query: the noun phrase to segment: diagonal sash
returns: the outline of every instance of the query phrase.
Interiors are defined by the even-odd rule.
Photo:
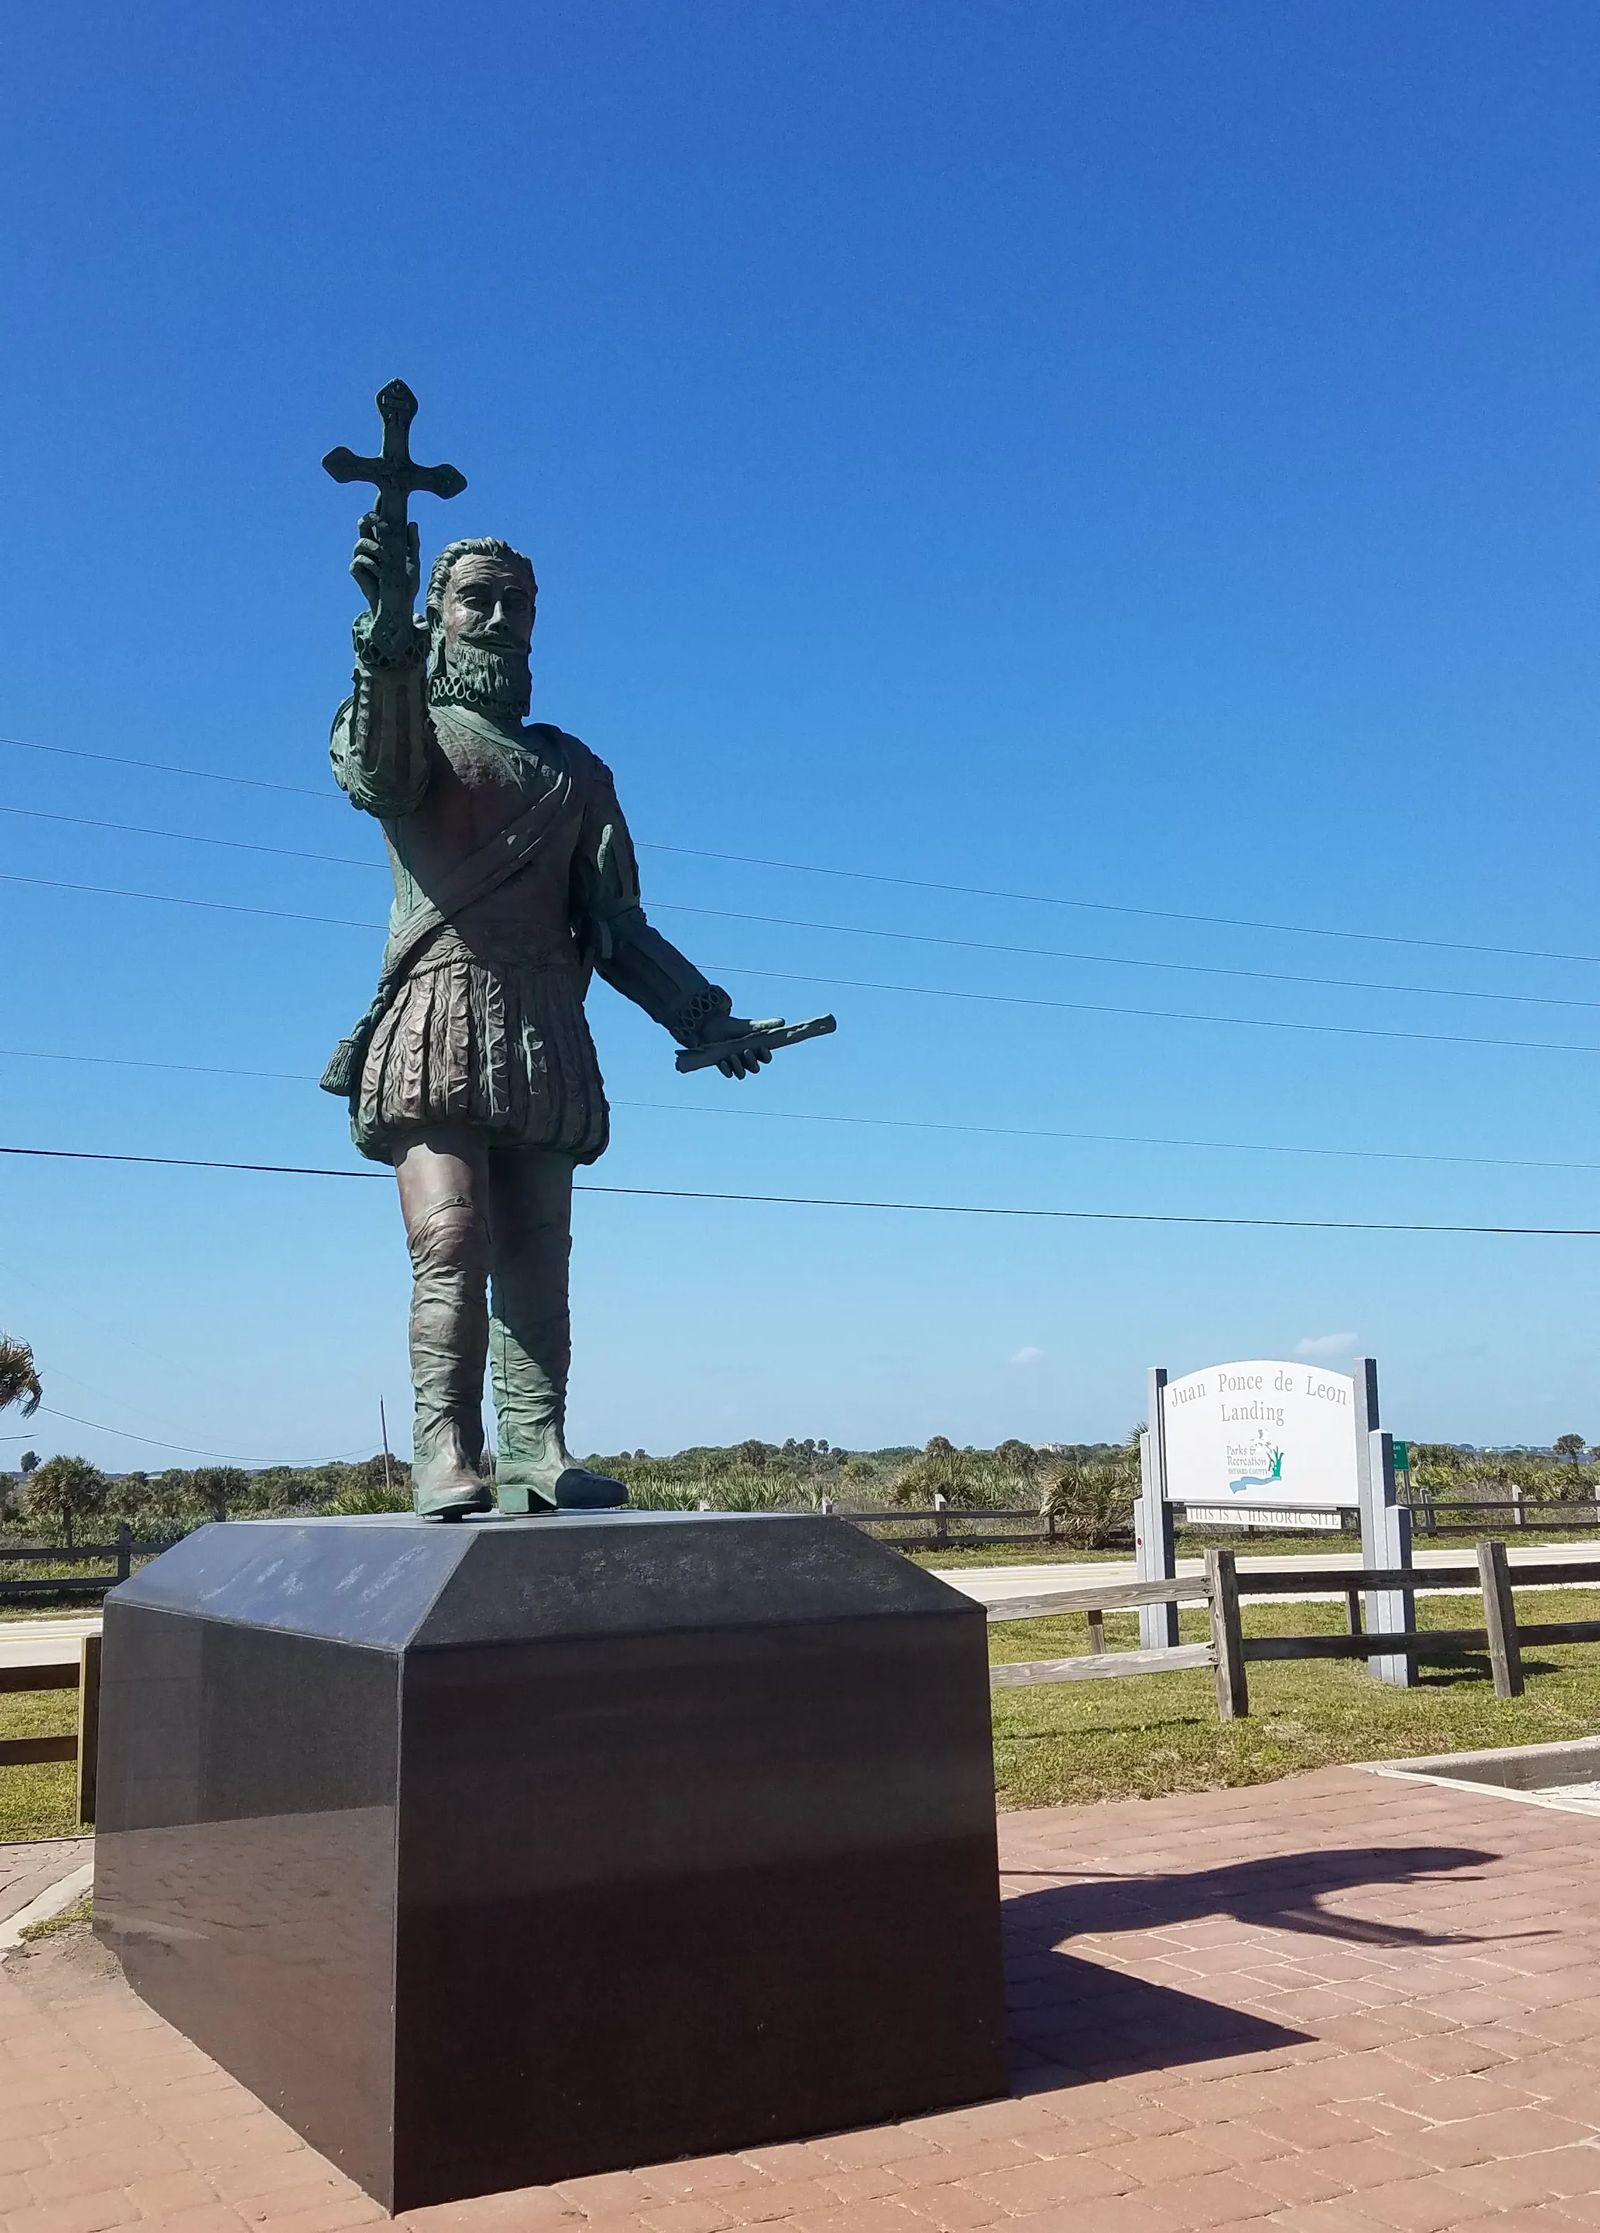
[[[455,867],[432,898],[425,899],[394,927],[387,943],[378,987],[368,1010],[336,1048],[320,1080],[322,1089],[347,1100],[357,1092],[367,1047],[418,951],[440,928],[507,883],[536,853],[571,794],[571,772],[564,767],[549,791]]]

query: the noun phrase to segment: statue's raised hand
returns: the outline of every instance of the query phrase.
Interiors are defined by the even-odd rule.
[[[711,1049],[720,1043],[746,1041],[761,1031],[762,1025],[747,1019],[729,1016],[709,1018],[700,1026],[698,1036],[701,1049]],[[751,1076],[772,1059],[770,1048],[758,1045],[732,1045],[728,1054],[717,1060],[716,1066],[725,1077],[736,1078]]]
[[[349,571],[367,601],[369,609],[376,616],[381,605],[391,611],[401,607],[408,615],[413,608],[420,584],[420,556],[418,530],[415,522],[398,529],[381,520],[374,511],[362,517]]]

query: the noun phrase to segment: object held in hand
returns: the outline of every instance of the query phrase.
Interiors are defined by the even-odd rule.
[[[379,652],[392,653],[412,624],[412,588],[408,576],[412,542],[408,512],[409,497],[420,490],[448,500],[466,489],[466,478],[452,465],[420,466],[410,457],[409,432],[418,407],[416,396],[401,379],[388,382],[375,398],[384,433],[378,457],[362,457],[342,445],[322,458],[324,470],[338,483],[371,482],[378,492],[373,515],[385,533],[380,548],[374,611],[374,635]]]
[[[770,1052],[834,1032],[837,1028],[835,1016],[829,1014],[791,1025],[778,1018],[759,1024],[741,1038],[720,1040],[701,1047],[679,1050],[675,1059],[678,1072],[688,1073],[715,1066],[736,1055]]]

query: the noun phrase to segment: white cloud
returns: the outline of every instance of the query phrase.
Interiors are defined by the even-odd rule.
[[[1028,1344],[1012,1354],[1008,1361],[1012,1367],[1029,1367],[1042,1362],[1045,1353],[1042,1348]]]
[[[1353,1356],[1358,1337],[1354,1331],[1343,1331],[1303,1338],[1295,1346],[1295,1355],[1302,1357],[1325,1360]]]

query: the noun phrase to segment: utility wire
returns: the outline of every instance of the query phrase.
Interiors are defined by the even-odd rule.
[[[381,932],[385,926],[370,919],[336,918],[303,912],[177,895],[158,894],[118,887],[107,887],[58,879],[23,876],[9,872],[0,872],[0,881],[96,896],[111,896],[160,904],[280,920]]]
[[[1600,1054],[1600,1046],[1555,1042],[1534,1042],[1477,1035],[1431,1033],[1397,1028],[1202,1014],[994,992],[852,980],[733,962],[708,966],[732,975],[823,987],[1087,1014],[1430,1044],[1473,1046],[1581,1055]],[[384,926],[370,920],[330,917],[303,912],[132,890],[0,872],[0,881],[95,896],[109,896],[269,919],[378,931]]]
[[[1024,1206],[1006,1206],[787,1195],[699,1189],[623,1186],[586,1181],[577,1183],[577,1191],[617,1197],[877,1211],[882,1212],[1121,1224],[1473,1236],[1600,1239],[1600,1228],[1249,1217]],[[381,1179],[383,1172],[136,1155],[121,1152],[65,1150],[0,1144],[0,1154],[49,1159],[163,1166],[344,1179]]]
[[[1462,988],[1394,983],[1124,956],[1005,943],[765,915],[672,902],[652,901],[651,911],[988,953],[1011,957],[1044,958],[1098,966],[1152,970],[1314,988],[1592,1010],[1600,1009],[1600,1000]]]
[[[1287,1143],[1246,1142],[1157,1135],[1115,1135],[1085,1131],[733,1106],[717,1106],[697,1101],[660,1102],[615,1098],[614,1108],[678,1115],[947,1133],[958,1135],[1097,1144],[1495,1168],[1591,1173],[1600,1171],[1600,1161],[1479,1156],[1431,1151],[1386,1150]],[[228,1066],[185,1064],[152,1059],[0,1047],[0,1059],[24,1059],[310,1085],[317,1082],[307,1073],[289,1073]]]
[[[992,887],[973,887],[954,883],[682,846],[655,841],[639,841],[639,849],[723,863],[956,895],[1123,915],[1143,919],[1480,955],[1600,965],[1600,956],[1311,925],[1209,915]],[[327,804],[341,803],[334,791],[60,746],[32,740],[0,738],[0,745],[134,769],[315,798]]]
[[[0,1057],[153,1070],[186,1075],[220,1076],[308,1085],[316,1082],[306,1073],[289,1073],[214,1065],[183,1064],[152,1059],[0,1047]]]
[[[371,857],[342,856],[190,832],[175,831],[105,819],[6,805],[0,807],[0,813],[20,818],[232,850],[237,850],[328,865],[340,865],[369,871],[382,870],[384,863]]]
[[[288,1460],[253,1460],[150,1437],[67,1413],[47,1404],[38,1405],[38,1415],[45,1415],[148,1446],[207,1458],[253,1470],[282,1465],[293,1470],[304,1470],[339,1460],[292,1461]],[[32,1439],[28,1434],[7,1435],[6,1440],[23,1441]]]
[[[673,914],[1023,958],[1041,958],[1095,966],[1156,971],[1313,988],[1587,1010],[1600,1010],[1600,1000],[1561,996],[1363,980],[1061,949],[783,917],[653,899],[651,912]],[[358,869],[370,873],[383,873],[385,863],[372,858],[335,855],[0,804],[0,814],[72,826]]]
[[[950,894],[1100,912],[1196,926],[1219,927],[1512,958],[1600,964],[1600,956],[1427,938],[1159,909],[991,887],[971,887],[958,884],[714,851],[640,840],[640,849],[720,862]]]
[[[218,771],[147,761],[123,755],[114,755],[31,740],[0,738],[0,745],[46,754],[129,768],[141,771],[167,774],[290,795],[312,797],[330,804],[339,804],[339,795],[333,788],[294,785]]]

